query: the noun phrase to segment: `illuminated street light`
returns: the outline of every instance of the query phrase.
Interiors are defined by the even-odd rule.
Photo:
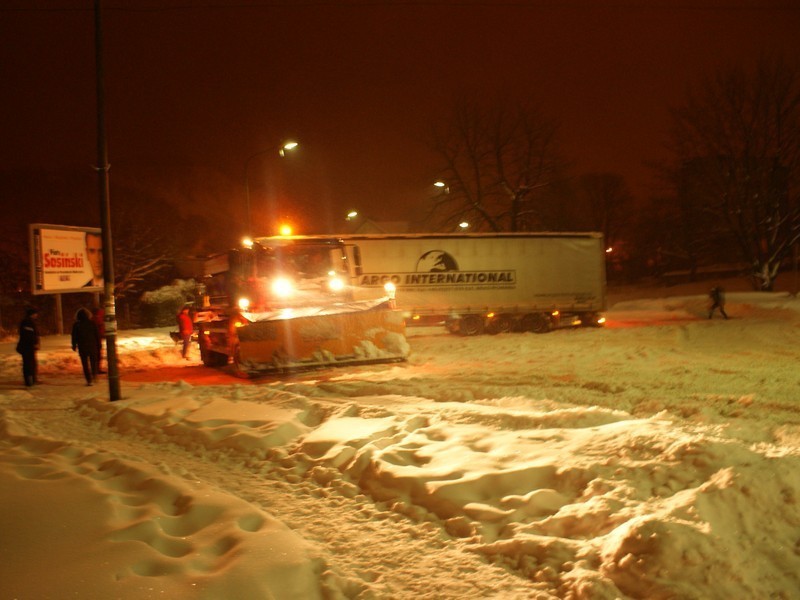
[[[288,141],[281,147],[279,151],[279,155],[283,157],[286,153],[286,151],[290,151],[295,149],[298,145],[298,143],[294,141]]]
[[[244,174],[244,180],[246,200],[247,235],[252,235],[251,211],[249,187],[249,180],[248,176],[250,164],[252,160],[260,156],[274,152],[274,148],[260,151],[248,157],[245,163]],[[297,148],[299,144],[295,141],[286,141],[278,150],[279,156],[284,157],[287,151],[291,151]]]
[[[358,215],[358,212],[354,210],[353,210],[349,212],[348,211],[346,218],[347,221],[355,219]]]
[[[279,229],[279,234],[282,236],[288,236],[292,235],[292,228],[290,225],[286,224],[282,224]]]
[[[468,222],[464,221],[462,221],[458,226],[461,231],[464,231],[468,229],[470,225]]]

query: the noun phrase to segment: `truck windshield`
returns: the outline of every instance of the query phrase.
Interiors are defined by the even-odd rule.
[[[219,306],[227,304],[234,306],[243,298],[247,299],[252,310],[274,309],[275,307],[302,306],[318,303],[323,299],[328,303],[331,297],[348,298],[352,293],[349,281],[346,257],[341,244],[322,243],[285,244],[259,245],[251,249],[237,249],[227,253],[227,269],[204,277],[205,293],[204,303]]]
[[[265,253],[259,256],[257,271],[259,277],[269,277],[279,274],[291,276],[298,279],[315,279],[329,276],[333,272],[338,273],[342,266],[333,264],[334,254],[341,254],[339,250],[326,246],[296,245],[274,248],[273,252]]]

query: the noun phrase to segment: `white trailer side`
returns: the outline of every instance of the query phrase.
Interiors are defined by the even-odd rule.
[[[361,290],[383,286],[389,280],[397,285],[397,305],[411,316],[441,317],[452,322],[462,321],[466,315],[503,316],[514,328],[531,329],[521,323],[524,316],[546,316],[554,326],[553,314],[563,316],[594,317],[605,308],[605,257],[602,235],[597,233],[511,233],[507,234],[429,234],[344,236],[351,262],[358,266],[354,283]],[[500,330],[509,330],[509,323],[503,323]],[[483,323],[491,330],[489,320]]]

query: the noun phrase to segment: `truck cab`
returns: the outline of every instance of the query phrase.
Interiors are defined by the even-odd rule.
[[[293,243],[264,245],[257,241],[251,246],[229,251],[226,271],[212,274],[206,287],[219,292],[218,297],[225,303],[255,312],[324,305],[352,299],[349,270],[343,244],[334,240],[316,240],[299,243]]]
[[[385,296],[384,290],[372,290],[369,298],[354,295],[353,277],[344,242],[339,238],[293,236],[281,238],[260,238],[245,246],[207,259],[203,281],[203,302],[196,316],[201,357],[206,366],[222,366],[232,360],[240,371],[261,371],[293,365],[363,362],[368,354],[374,362],[403,359],[407,351],[402,344],[394,344],[387,331],[404,338],[404,324],[400,315],[394,311],[393,297]],[[391,343],[392,349],[386,351],[386,345]]]

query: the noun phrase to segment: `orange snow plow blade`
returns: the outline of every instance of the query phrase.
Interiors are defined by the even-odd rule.
[[[269,372],[325,366],[403,361],[408,357],[409,349],[405,334],[405,323],[401,313],[393,309],[387,298],[376,301],[346,303],[323,309],[289,309],[273,313],[244,313],[236,328],[238,347],[234,359],[237,370],[246,373]]]

